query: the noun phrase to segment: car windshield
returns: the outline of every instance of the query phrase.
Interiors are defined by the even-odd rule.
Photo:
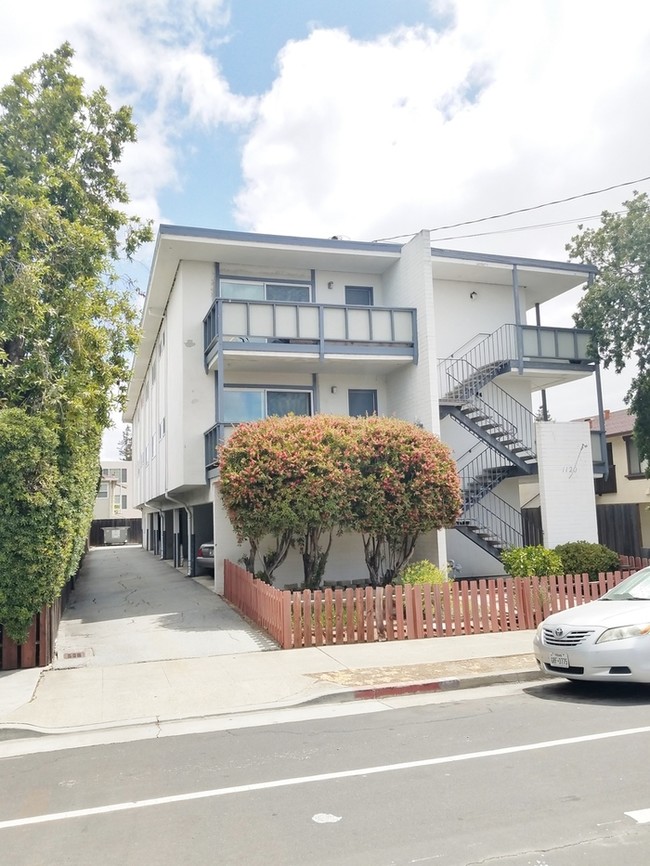
[[[646,567],[625,579],[615,587],[602,596],[600,600],[609,601],[634,600],[650,600],[650,567]]]

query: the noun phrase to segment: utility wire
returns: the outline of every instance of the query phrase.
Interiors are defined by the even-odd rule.
[[[439,226],[428,230],[430,232],[434,232],[446,230],[479,223],[491,220],[528,212],[584,198],[650,180],[650,176],[646,176],[638,179],[575,195],[569,197],[515,210],[475,219],[456,223]],[[399,235],[377,239],[373,242],[384,242],[414,236],[418,232],[412,232]]]
[[[538,224],[534,224],[494,230],[490,231],[431,238],[432,243],[444,241],[471,238],[510,233],[534,229],[538,229],[554,227],[583,222],[600,218],[601,214],[594,215],[559,221]],[[615,211],[613,215],[620,215],[625,211]]]

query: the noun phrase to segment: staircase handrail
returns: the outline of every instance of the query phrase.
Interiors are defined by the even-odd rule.
[[[491,400],[483,395],[467,393],[463,399],[459,397],[458,402],[462,405],[468,405],[485,410],[485,414],[489,414],[494,420],[498,420],[501,426],[514,436],[516,440],[534,453],[535,449],[534,423],[535,417],[530,409],[493,381],[486,381],[481,387],[485,388],[489,384],[490,392],[494,392],[496,399]],[[447,376],[456,382],[457,388],[461,388],[464,383],[447,371]],[[473,365],[466,362],[472,370],[472,376],[474,372]]]
[[[489,498],[497,500],[496,508],[492,508],[483,501],[473,504],[466,509],[461,520],[470,521],[474,519],[479,526],[489,530],[505,547],[520,547],[523,543],[523,529],[518,529],[514,522],[521,524],[521,514],[507,502],[492,492]]]

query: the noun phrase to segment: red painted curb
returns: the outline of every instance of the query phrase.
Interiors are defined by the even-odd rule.
[[[410,694],[415,694],[456,689],[460,687],[460,679],[456,678],[446,679],[428,682],[366,688],[353,691],[353,699],[373,699],[390,696],[398,696]]]

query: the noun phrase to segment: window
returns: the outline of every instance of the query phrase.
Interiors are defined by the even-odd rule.
[[[626,445],[628,472],[628,478],[644,478],[646,470],[648,465],[647,461],[640,461],[638,450],[634,439],[631,435],[630,437],[623,437]]]
[[[112,468],[102,467],[102,476],[105,478],[111,478],[126,484],[127,478],[127,468]]]
[[[348,392],[348,407],[349,415],[355,417],[362,417],[377,414],[377,390],[364,390],[350,389]]]
[[[166,422],[164,417],[163,417],[159,425],[159,437],[160,439],[164,438],[166,430]]]
[[[223,421],[227,423],[240,423],[257,420],[270,416],[283,416],[292,413],[296,415],[311,415],[311,391],[303,391],[246,389],[237,389],[227,388],[224,392]]]
[[[97,499],[104,499],[108,498],[108,484],[105,482],[101,482],[97,494]]]
[[[126,510],[127,508],[127,497],[126,495],[122,495],[121,500],[121,506],[122,510]]]
[[[606,443],[607,459],[609,470],[608,476],[606,480],[601,477],[594,480],[596,494],[601,495],[607,493],[617,493],[616,472],[616,468],[613,462],[613,447],[611,442]]]
[[[373,288],[368,286],[345,286],[345,301],[346,305],[366,306],[373,306]]]
[[[230,281],[220,281],[220,297],[244,300],[260,300],[281,301],[303,303],[309,303],[311,294],[310,285],[258,282]]]

